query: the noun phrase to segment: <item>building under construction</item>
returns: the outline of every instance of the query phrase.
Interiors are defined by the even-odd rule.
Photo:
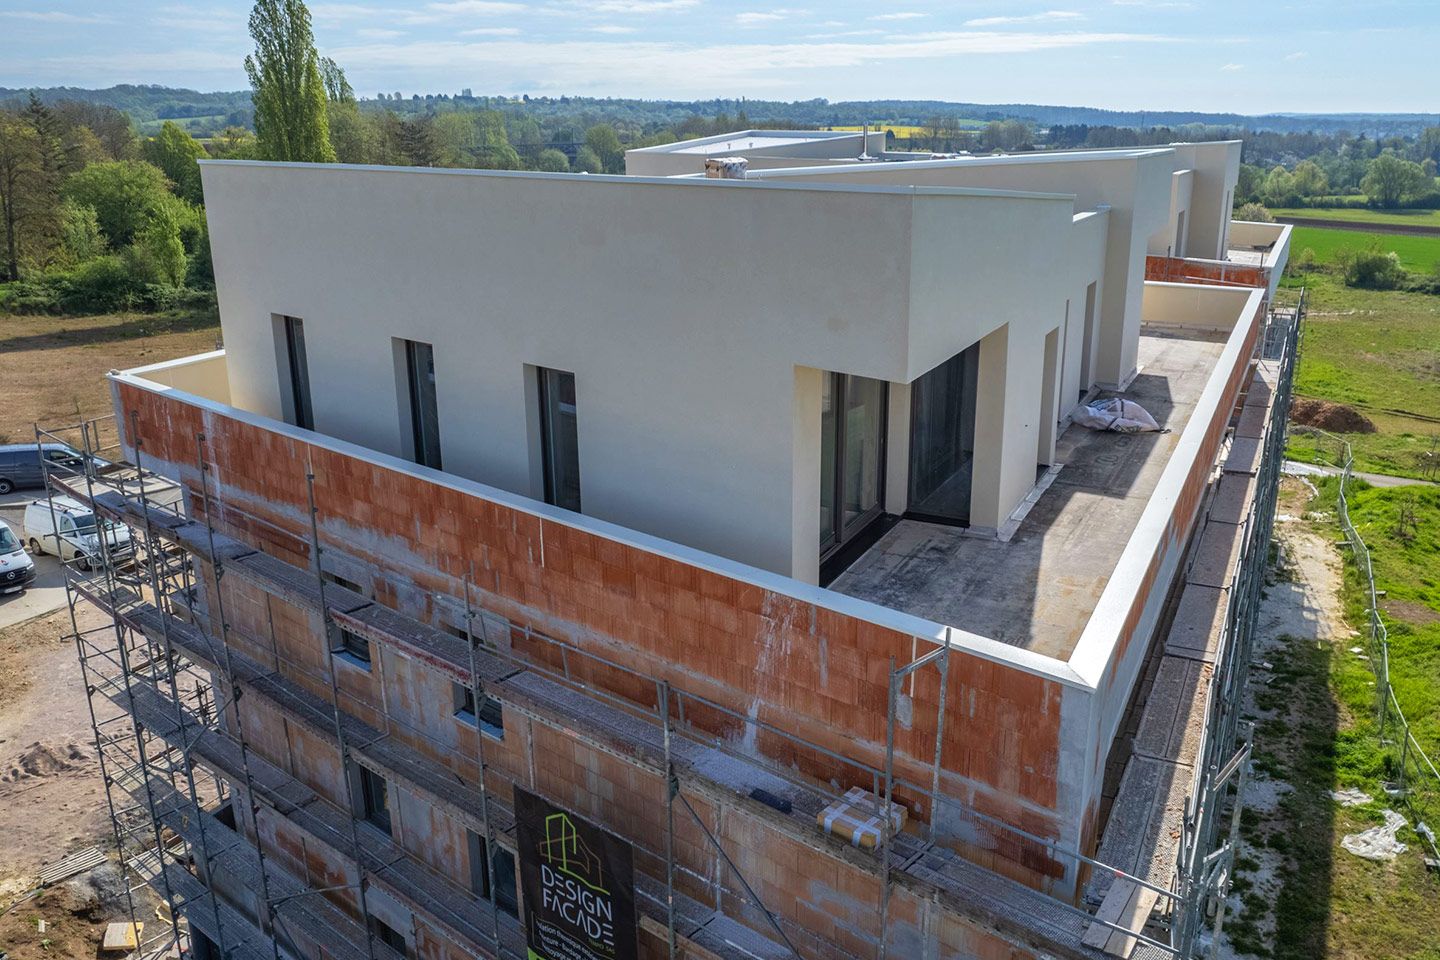
[[[731,160],[722,176],[598,177],[243,163],[202,164],[226,350],[111,374],[119,447],[102,447],[105,423],[39,431],[87,453],[84,474],[50,477],[51,495],[78,498],[132,533],[70,563],[69,596],[114,614],[104,629],[76,630],[122,862],[135,884],[143,957],[178,948],[200,958],[779,958],[1200,956],[1222,914],[1250,738],[1238,714],[1268,543],[1301,310],[1271,304],[1289,228],[1228,222],[1237,143],[1018,158],[840,162],[751,173]],[[1082,402],[1110,396],[1141,404],[1164,429],[1134,434],[1081,427]]]

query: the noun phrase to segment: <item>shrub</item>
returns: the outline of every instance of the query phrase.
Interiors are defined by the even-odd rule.
[[[1349,257],[1344,270],[1344,279],[1347,286],[1379,290],[1396,289],[1406,278],[1396,253],[1372,250]]]
[[[1275,222],[1274,217],[1265,205],[1255,202],[1250,202],[1242,205],[1236,212],[1235,219],[1243,221],[1270,223]]]
[[[52,275],[60,307],[67,312],[106,312],[130,306],[136,301],[140,286],[126,257],[107,255],[92,259],[81,264],[68,274]]]
[[[1298,272],[1308,273],[1314,271],[1317,266],[1317,257],[1313,248],[1305,247],[1291,262],[1293,268]]]

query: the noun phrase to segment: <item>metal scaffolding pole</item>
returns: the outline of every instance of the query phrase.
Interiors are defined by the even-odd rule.
[[[206,436],[202,432],[195,435],[198,476],[200,484],[215,593],[213,623],[218,624],[225,679],[230,685],[230,703],[235,721],[235,738],[239,745],[246,793],[246,801],[256,833],[255,841],[259,870],[262,930],[268,930],[274,960],[280,960],[277,931],[275,926],[264,852],[259,838],[258,805],[250,771],[248,742],[245,735],[240,701],[242,690],[235,675],[230,647],[229,624],[225,612],[222,587],[223,563],[215,549],[214,506],[207,478],[209,467],[205,457]],[[218,703],[217,717],[224,715],[223,704]]]
[[[501,938],[494,860],[495,841],[493,821],[489,810],[488,787],[486,781],[488,766],[480,720],[481,698],[485,694],[479,679],[475,651],[476,642],[473,630],[473,621],[476,616],[472,600],[472,585],[474,571],[473,562],[464,584],[465,624],[471,691],[475,713],[478,770],[481,799],[481,815],[485,833],[483,853],[487,880],[487,888],[497,957],[503,953]]]
[[[190,758],[194,739],[187,730],[177,676],[177,658],[170,637],[168,616],[160,616],[166,668],[165,673],[169,679],[176,723],[182,743],[181,754],[184,774],[191,804],[200,832],[202,860],[207,881],[212,876],[213,858],[210,848],[205,817],[201,816],[199,794]],[[164,594],[159,578],[159,562],[155,548],[156,540],[145,490],[144,467],[142,456],[143,439],[139,436],[137,415],[132,410],[131,417],[133,444],[140,503],[143,510],[146,562],[156,609],[164,612]],[[223,926],[217,896],[211,895],[210,902],[216,932],[221,938],[223,951]]]
[[[369,960],[376,960],[374,924],[371,919],[367,902],[368,876],[360,846],[355,816],[357,807],[351,774],[352,758],[343,727],[340,697],[334,662],[335,643],[332,633],[335,627],[325,600],[325,581],[321,562],[322,550],[318,532],[318,509],[315,496],[313,464],[307,459],[305,473],[308,500],[311,556],[318,592],[322,629],[330,657],[326,674],[329,680],[334,718],[334,729],[339,747],[342,773],[349,813],[348,823],[353,856],[359,879],[358,901],[365,929],[366,944]],[[207,508],[207,525],[209,521],[209,512]]]

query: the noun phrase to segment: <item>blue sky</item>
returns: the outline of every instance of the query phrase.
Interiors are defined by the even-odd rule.
[[[866,99],[900,98],[1072,104],[1122,109],[1185,109],[1245,112],[1437,111],[1433,62],[1440,45],[1440,4],[1433,0],[1313,0],[1309,2],[1182,0],[1064,0],[883,3],[717,0],[354,0],[311,3],[318,47],[341,63],[359,92],[450,92],[608,95],[683,99],[716,97]],[[249,2],[127,2],[123,0],[0,0],[0,86],[156,83],[209,90],[243,88]]]

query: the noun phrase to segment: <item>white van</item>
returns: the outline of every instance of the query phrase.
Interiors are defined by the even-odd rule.
[[[101,556],[100,536],[103,531],[112,561],[127,558],[133,549],[128,526],[97,517],[89,507],[69,497],[55,497],[53,518],[48,500],[36,500],[27,506],[24,516],[24,535],[33,555],[52,554],[64,561],[74,560],[81,570],[90,570],[93,559]]]
[[[23,549],[21,542],[7,524],[0,520],[0,594],[17,593],[23,590],[36,576],[35,564]]]

